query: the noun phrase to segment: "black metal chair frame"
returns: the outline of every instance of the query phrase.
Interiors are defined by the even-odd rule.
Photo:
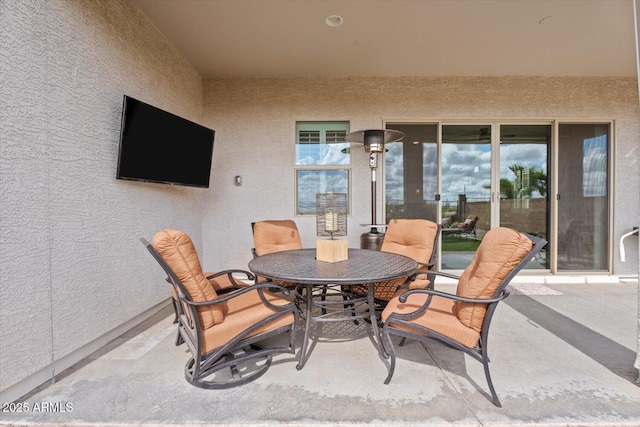
[[[390,335],[396,335],[402,337],[401,346],[406,338],[417,340],[426,343],[432,339],[442,342],[469,355],[474,359],[483,364],[485,374],[494,405],[502,407],[490,377],[488,351],[488,338],[491,321],[498,303],[510,295],[506,287],[509,283],[527,263],[531,261],[535,256],[548,242],[544,239],[524,233],[534,244],[530,251],[504,279],[491,298],[485,299],[477,299],[461,297],[453,294],[438,291],[431,289],[422,289],[410,290],[402,294],[399,299],[401,303],[405,303],[409,295],[416,293],[423,293],[429,295],[424,305],[414,312],[407,314],[392,313],[386,320],[382,329],[382,342],[385,348],[385,352],[390,356],[390,364],[387,378],[383,382],[388,385],[392,378],[395,368],[395,350]],[[475,348],[469,348],[433,330],[415,324],[410,321],[424,314],[431,302],[433,296],[436,296],[462,302],[487,304],[487,309],[480,334],[480,338]],[[459,276],[433,270],[432,274],[457,279]],[[392,324],[400,325],[415,330],[416,333],[397,327],[392,326]]]
[[[293,303],[282,305],[274,305],[265,297],[264,292],[275,288],[287,296],[290,290],[270,282],[251,285],[240,284],[230,276],[234,273],[242,273],[247,275],[248,280],[254,280],[255,276],[250,272],[242,270],[225,270],[208,277],[212,278],[227,274],[235,287],[226,289],[213,301],[194,302],[184,285],[160,255],[146,239],[142,238],[140,240],[166,273],[179,298],[180,302],[174,305],[177,311],[179,337],[177,344],[186,343],[192,356],[185,365],[185,377],[188,382],[198,387],[208,389],[224,389],[246,384],[262,376],[270,368],[272,355],[283,353],[295,354],[295,345],[296,328],[299,318],[298,311]],[[203,330],[198,311],[198,307],[219,305],[248,292],[257,291],[262,302],[274,311],[274,314],[251,326],[222,346],[207,353],[202,352]],[[294,321],[289,325],[271,331],[250,336],[253,332],[291,312],[294,316]],[[290,334],[288,346],[263,348],[255,343],[286,332]],[[229,368],[232,377],[222,380],[205,380],[216,372]],[[244,374],[238,367],[264,358],[264,364],[247,370]],[[185,306],[189,312],[185,312]]]

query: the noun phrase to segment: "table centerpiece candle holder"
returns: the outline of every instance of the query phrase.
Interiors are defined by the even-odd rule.
[[[316,259],[320,261],[331,262],[336,262],[343,261],[348,259],[348,241],[334,238],[347,235],[347,197],[346,193],[320,193],[316,195],[316,226],[317,236],[322,237],[330,236],[330,240],[317,240],[316,249]]]

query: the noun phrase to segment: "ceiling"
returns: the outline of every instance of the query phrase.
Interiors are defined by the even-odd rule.
[[[146,16],[204,77],[314,76],[636,76],[633,0],[152,0],[134,0]],[[325,24],[325,17],[338,14],[345,21],[341,26],[331,27]]]

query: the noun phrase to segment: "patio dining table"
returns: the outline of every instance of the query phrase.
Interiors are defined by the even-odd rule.
[[[413,279],[418,268],[417,262],[410,258],[397,254],[365,249],[348,249],[348,260],[330,263],[316,260],[316,249],[302,249],[296,250],[277,252],[257,257],[251,260],[248,267],[254,273],[272,280],[294,283],[305,290],[300,296],[306,301],[304,338],[297,370],[301,370],[308,358],[307,352],[311,323],[342,321],[355,321],[368,318],[371,324],[374,338],[380,352],[384,352],[380,339],[374,303],[374,291],[376,283],[399,279],[405,277],[409,280]],[[356,285],[368,285],[368,293],[364,296],[350,291]]]

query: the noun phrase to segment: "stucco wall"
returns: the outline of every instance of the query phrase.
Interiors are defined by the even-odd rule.
[[[497,78],[353,78],[234,78],[204,80],[204,123],[217,131],[212,176],[213,188],[207,203],[203,232],[205,261],[210,269],[245,266],[250,259],[251,237],[250,222],[263,219],[294,218],[294,158],[295,122],[302,120],[350,120],[352,130],[382,127],[384,121],[470,120],[474,119],[491,120],[527,119],[616,120],[615,151],[615,241],[639,221],[640,116],[638,108],[637,81],[632,78],[537,78],[519,77]],[[359,246],[359,235],[368,230],[358,225],[370,222],[370,181],[367,157],[363,149],[353,149],[352,154],[352,171],[353,211],[348,220],[350,246]],[[312,247],[315,243],[314,218],[296,217],[304,245]],[[637,275],[638,263],[620,263],[617,259],[617,245],[614,245],[616,275]],[[629,242],[627,259],[638,259],[637,243]],[[243,175],[244,183],[239,187],[233,186],[234,175]]]
[[[0,254],[0,392],[44,373],[61,371],[60,360],[168,298],[162,272],[138,240],[141,235],[149,238],[162,227],[176,227],[188,230],[201,248],[201,200],[206,190],[115,180],[123,94],[127,94],[200,123],[202,116],[202,79],[130,1],[24,0],[0,2],[0,77]]]

